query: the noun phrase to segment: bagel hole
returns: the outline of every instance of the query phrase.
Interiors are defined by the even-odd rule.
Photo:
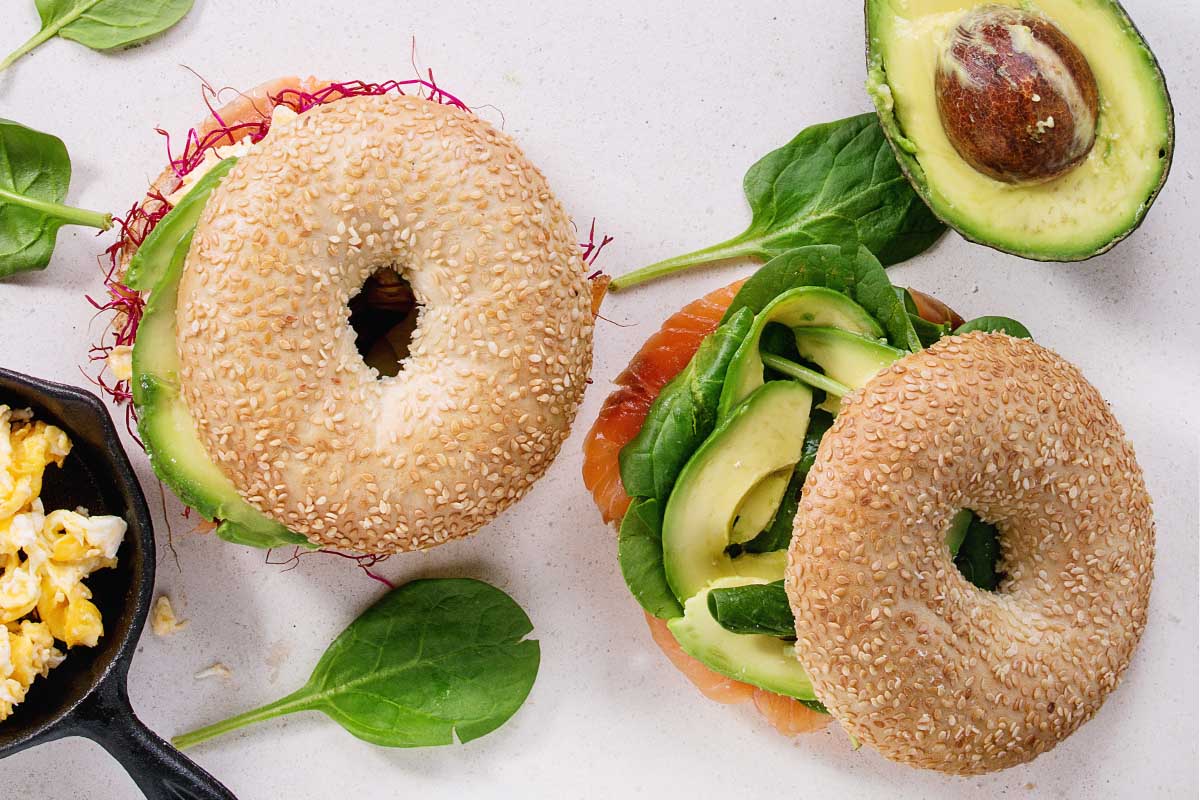
[[[999,570],[1002,553],[1002,542],[1001,533],[997,526],[984,520],[973,510],[965,508],[955,514],[946,533],[947,544],[952,548],[958,542],[957,551],[951,555],[956,568],[969,583],[985,591],[998,591],[1005,574]]]
[[[361,291],[349,300],[349,323],[356,335],[356,348],[366,364],[378,371],[380,379],[398,375],[408,354],[421,307],[409,283],[399,272],[389,266],[380,268],[366,280]]]

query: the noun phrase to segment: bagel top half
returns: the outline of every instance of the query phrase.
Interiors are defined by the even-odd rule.
[[[1022,763],[1051,748],[1093,715],[1122,676],[1146,622],[1155,545],[1151,503],[1131,446],[1099,392],[1070,363],[1032,341],[995,334],[975,333],[947,338],[894,363],[847,400],[824,439],[805,486],[789,554],[787,589],[795,615],[798,644],[818,697],[852,734],[893,760],[952,773],[981,773]],[[967,507],[1000,530],[1004,579],[995,593],[977,589],[956,569],[944,539],[950,518]]]
[[[543,177],[508,136],[468,112],[409,96],[353,97],[313,108],[281,127],[245,154],[213,193],[198,224],[179,289],[177,320],[182,392],[207,452],[251,505],[296,532],[327,545],[377,553],[419,549],[473,532],[522,496],[550,465],[568,432],[590,372],[593,322],[588,284],[571,223]],[[391,266],[408,279],[421,308],[409,355],[397,377],[380,379],[357,352],[347,303],[376,269]]]

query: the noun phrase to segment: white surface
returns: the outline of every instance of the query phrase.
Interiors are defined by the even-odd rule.
[[[934,292],[968,316],[992,312],[1020,317],[1040,340],[1078,363],[1109,400],[1134,442],[1157,506],[1158,554],[1149,625],[1126,679],[1092,722],[1032,765],[965,781],[895,766],[869,751],[852,752],[838,729],[790,741],[776,735],[750,710],[709,703],[669,667],[652,643],[618,572],[613,534],[603,526],[579,478],[580,443],[620,367],[671,310],[751,268],[726,267],[609,298],[604,314],[627,326],[599,325],[594,380],[574,433],[551,472],[520,505],[469,541],[390,561],[379,569],[395,581],[419,575],[469,575],[488,579],[512,593],[534,619],[543,650],[542,672],[526,706],[502,730],[464,747],[395,752],[361,743],[316,713],[263,724],[194,749],[193,756],[243,798],[626,797],[1197,797],[1197,480],[1200,313],[1196,286],[1200,233],[1196,205],[1197,21],[1191,0],[1128,0],[1129,10],[1154,46],[1173,90],[1180,138],[1172,177],[1144,226],[1112,254],[1075,266],[1028,263],[948,236],[930,253],[892,271],[893,280]],[[125,210],[163,165],[163,143],[154,125],[181,135],[203,112],[193,68],[217,85],[247,86],[295,71],[337,78],[410,77],[410,38],[443,84],[514,133],[575,216],[617,236],[601,265],[615,273],[737,233],[748,218],[739,183],[748,164],[807,125],[866,110],[860,2],[792,2],[344,3],[199,0],[193,14],[169,34],[133,52],[104,56],[56,39],[0,77],[0,114],[63,137],[75,162],[71,200],[88,207]],[[179,567],[167,548],[157,486],[140,451],[130,449],[160,523],[160,585],[190,626],[170,639],[145,634],[130,676],[133,705],[148,725],[168,736],[275,698],[303,682],[325,645],[379,593],[379,586],[337,558],[314,556],[286,573],[255,552],[192,535],[173,496],[165,499]],[[0,285],[0,338],[5,366],[77,384],[88,341],[98,332],[82,295],[100,290],[95,254],[108,241],[68,228],[49,270]],[[0,761],[0,797],[126,799],[137,791],[115,762],[89,742],[73,738]],[[32,2],[9,0],[0,50],[13,48],[37,27]],[[230,679],[193,680],[194,674],[218,660],[233,669]]]

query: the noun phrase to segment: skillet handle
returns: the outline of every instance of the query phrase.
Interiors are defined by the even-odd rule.
[[[124,681],[119,681],[117,687],[98,692],[77,717],[78,732],[98,743],[120,762],[148,800],[237,800],[236,796],[206,771],[143,724],[132,711]]]

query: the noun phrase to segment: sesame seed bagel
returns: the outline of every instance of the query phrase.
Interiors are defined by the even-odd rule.
[[[1121,678],[1144,626],[1151,584],[1154,537],[1151,503],[1131,446],[1102,398],[1075,367],[1034,342],[994,333],[950,337],[894,363],[843,404],[808,477],[795,523],[786,583],[796,620],[798,647],[819,698],[851,733],[895,761],[950,773],[982,773],[1022,763],[1051,748],[1093,715]],[[1007,574],[996,593],[971,586],[954,565],[944,538],[951,516],[968,507],[1002,532],[1001,570]]]
[[[363,96],[313,108],[266,138],[239,161],[213,193],[199,221],[180,284],[177,320],[182,392],[208,454],[252,506],[314,542],[376,554],[421,549],[476,531],[527,492],[554,459],[576,413],[591,365],[592,320],[589,288],[570,220],[540,174],[508,136],[468,112],[409,96]],[[400,375],[382,380],[357,352],[347,304],[375,270],[392,265],[408,279],[422,310]]]

